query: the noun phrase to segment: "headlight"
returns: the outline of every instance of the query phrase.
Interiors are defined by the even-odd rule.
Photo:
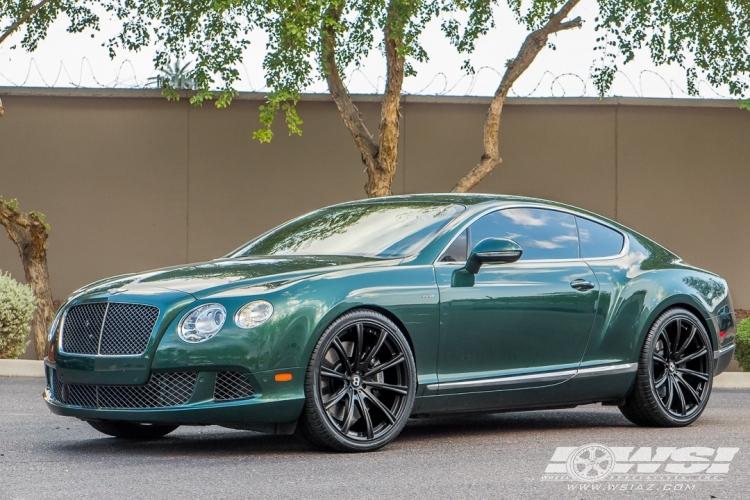
[[[205,341],[217,334],[224,324],[226,317],[226,310],[222,305],[214,303],[209,303],[193,309],[184,316],[180,322],[178,329],[178,335],[183,341],[191,343],[197,343]]]
[[[256,327],[267,321],[271,316],[273,312],[273,308],[272,304],[264,300],[258,300],[249,303],[242,307],[235,315],[235,323],[241,328],[247,329]]]

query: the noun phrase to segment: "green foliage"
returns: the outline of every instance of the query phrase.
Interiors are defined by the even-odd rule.
[[[28,19],[20,29],[22,36],[20,44],[25,50],[32,51],[36,49],[40,41],[46,37],[50,24],[63,14],[69,21],[67,29],[68,33],[80,33],[88,29],[99,30],[99,16],[92,10],[100,3],[95,0],[52,0],[39,9],[35,14]],[[17,21],[38,4],[40,0],[0,0],[0,36]]]
[[[19,201],[15,198],[6,201],[0,195],[0,204],[4,204],[8,209],[14,212],[19,212]],[[32,211],[28,215],[43,225],[48,232],[51,228],[51,226],[45,222],[46,218],[44,214],[38,212]]]
[[[703,78],[713,86],[727,86],[731,95],[739,98],[747,95],[750,69],[750,3],[746,0],[655,0],[599,0],[600,15],[596,20],[596,28],[601,34],[597,41],[597,49],[602,54],[599,64],[593,68],[594,79],[601,96],[607,92],[620,62],[626,64],[634,59],[639,49],[646,49],[656,65],[671,64],[677,65],[685,71],[687,91],[692,95],[698,95],[697,79]]]
[[[36,300],[30,287],[16,281],[8,274],[0,271],[0,359],[14,359],[23,354],[26,348],[26,340],[30,331],[30,323],[36,307]]]
[[[18,199],[14,198],[6,201],[0,195],[0,203],[4,204],[7,206],[9,210],[16,212],[18,211],[19,205]]]
[[[178,90],[187,86],[197,92],[189,99],[194,106],[215,98],[216,107],[228,107],[236,93],[240,64],[254,30],[266,34],[266,53],[262,63],[269,99],[260,109],[261,129],[253,135],[263,143],[272,140],[274,117],[283,112],[289,134],[300,134],[302,122],[295,109],[300,95],[310,85],[327,77],[322,63],[325,42],[332,32],[335,39],[334,61],[342,73],[359,67],[373,50],[384,51],[386,36],[396,43],[396,52],[405,58],[405,75],[415,75],[415,63],[428,61],[429,55],[420,38],[429,22],[439,22],[445,37],[465,58],[462,68],[469,73],[475,71],[470,60],[478,39],[496,25],[496,7],[505,1],[516,21],[530,31],[540,28],[565,2],[561,0],[174,0],[56,0],[44,6],[26,25],[22,46],[31,51],[45,35],[50,22],[63,13],[70,19],[69,31],[99,30],[99,9],[120,22],[121,30],[104,44],[113,58],[119,50],[137,51],[147,46],[156,48],[155,68],[170,68],[171,61],[194,60],[192,68],[176,66],[177,81],[165,74],[163,92],[168,99],[179,99]],[[701,78],[716,86],[727,86],[732,96],[748,99],[750,66],[750,5],[747,0],[597,0],[600,13],[594,20],[598,34],[595,44],[599,56],[592,67],[592,78],[601,96],[607,93],[620,66],[633,60],[642,48],[657,65],[674,64],[684,68],[687,92],[698,95]],[[0,0],[0,23],[9,26],[33,5],[31,0]],[[750,101],[744,99],[739,105],[750,109]]]
[[[738,323],[735,341],[736,345],[734,357],[735,357],[744,371],[750,372],[750,317]]]

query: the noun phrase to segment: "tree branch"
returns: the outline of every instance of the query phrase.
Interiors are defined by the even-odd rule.
[[[580,0],[568,0],[557,12],[552,14],[546,24],[528,35],[524,41],[516,57],[508,61],[506,65],[506,70],[498,87],[488,110],[484,128],[484,135],[483,139],[484,151],[478,164],[455,184],[450,192],[466,192],[470,190],[503,161],[499,154],[498,139],[500,120],[504,102],[512,86],[515,82],[531,64],[547,43],[549,35],[564,30],[580,27],[582,23],[580,17],[565,22],[565,19],[573,8],[578,4]]]
[[[344,84],[335,58],[336,46],[336,33],[335,28],[324,21],[321,27],[321,61],[331,95],[347,128],[353,137],[356,145],[368,170],[374,171],[377,167],[378,146],[366,126],[362,116],[358,109],[351,99]],[[338,21],[341,14],[341,10],[330,9],[328,13],[331,17]]]
[[[40,9],[52,0],[42,0],[34,6],[7,29],[0,37],[0,44],[22,25],[33,15]]]

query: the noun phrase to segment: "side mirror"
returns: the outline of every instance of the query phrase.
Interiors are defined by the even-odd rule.
[[[465,270],[472,274],[477,274],[481,266],[486,263],[512,263],[518,261],[522,255],[523,251],[519,245],[513,240],[502,238],[488,238],[479,242],[472,251],[466,263]]]

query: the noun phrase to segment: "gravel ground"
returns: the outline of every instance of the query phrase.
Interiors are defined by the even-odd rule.
[[[184,427],[162,440],[147,442],[126,442],[102,436],[83,422],[50,414],[42,400],[43,381],[39,379],[0,378],[0,499],[107,498],[149,499],[172,498],[431,498],[585,499],[592,498],[712,498],[745,500],[749,498],[750,446],[750,391],[715,390],[705,414],[691,427],[680,429],[639,429],[625,420],[616,408],[589,405],[570,410],[531,412],[412,420],[395,443],[376,453],[351,455],[320,452],[303,447],[292,437],[267,435],[209,427]],[[598,490],[584,489],[589,483],[541,480],[557,447],[575,447],[596,442],[611,447],[729,447],[740,448],[721,481],[684,480],[660,482],[645,480],[625,482],[601,481]]]

